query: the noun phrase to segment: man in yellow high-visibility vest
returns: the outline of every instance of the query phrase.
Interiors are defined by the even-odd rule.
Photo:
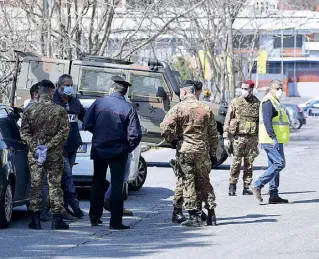
[[[259,128],[259,142],[266,153],[268,158],[268,169],[256,180],[252,189],[257,199],[263,203],[263,199],[261,195],[261,189],[269,182],[269,204],[288,203],[288,200],[280,198],[278,194],[279,180],[279,173],[285,168],[285,158],[283,145],[289,143],[289,119],[286,111],[279,101],[279,100],[283,93],[282,86],[282,82],[278,80],[273,80],[269,85],[269,92],[262,100],[260,105]]]

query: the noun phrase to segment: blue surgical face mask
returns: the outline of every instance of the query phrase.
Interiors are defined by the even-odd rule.
[[[63,89],[63,94],[67,95],[65,96],[70,96],[74,93],[74,89],[73,86],[64,86]]]

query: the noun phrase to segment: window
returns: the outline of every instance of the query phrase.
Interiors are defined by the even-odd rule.
[[[82,94],[88,94],[107,95],[109,94],[110,88],[112,84],[112,81],[110,80],[112,76],[117,75],[122,76],[125,80],[125,74],[121,73],[121,71],[108,71],[104,69],[88,68],[82,68],[82,74],[80,82],[79,92]]]
[[[146,75],[132,74],[131,75],[131,80],[130,80],[132,85],[131,94],[133,96],[147,96],[156,97],[157,89],[160,86],[164,87],[164,89],[166,89],[166,85],[164,80],[161,74]]]
[[[258,35],[257,37],[253,35],[237,35],[234,37],[233,44],[234,48],[237,49],[249,49],[253,47],[254,45],[254,48],[259,48],[259,39]]]
[[[296,35],[296,45],[293,44],[295,44],[294,35],[284,35],[283,38],[283,48],[294,48],[294,47],[298,48],[302,48],[302,46],[303,40],[302,35]],[[281,35],[277,35],[275,36],[274,37],[274,42],[273,44],[275,49],[280,49],[281,47],[282,39]]]

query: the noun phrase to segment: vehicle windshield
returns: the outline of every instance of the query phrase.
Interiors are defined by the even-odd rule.
[[[86,67],[82,67],[82,73],[78,90],[79,95],[96,96],[104,96],[109,95],[109,92],[112,84],[111,77],[117,75],[121,76],[124,78],[126,77],[120,73],[112,73],[103,69]]]

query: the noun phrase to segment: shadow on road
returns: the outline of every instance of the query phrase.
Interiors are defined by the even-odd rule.
[[[312,193],[316,193],[316,191],[298,191],[294,192],[279,192],[279,194],[289,194],[287,195],[292,194],[301,194]]]
[[[302,204],[307,203],[305,204],[310,203],[319,203],[319,199],[314,199],[310,200],[303,200],[291,202],[294,204]]]
[[[218,223],[219,226],[224,225],[231,225],[246,224],[263,223],[274,223],[278,221],[277,219],[259,219],[257,220],[241,221],[236,221],[226,222]]]
[[[154,167],[167,168],[171,168],[170,164],[167,162],[147,162],[147,166],[150,167]],[[230,165],[221,165],[217,167],[211,170],[230,170]],[[263,170],[267,169],[267,167],[261,166],[254,166],[253,170]],[[241,169],[243,169],[242,167]]]

